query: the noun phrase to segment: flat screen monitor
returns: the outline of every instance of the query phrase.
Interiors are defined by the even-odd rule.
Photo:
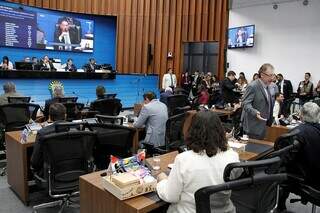
[[[17,70],[33,70],[33,63],[29,62],[15,62],[16,71]]]
[[[254,46],[255,34],[255,25],[250,25],[246,26],[242,26],[228,29],[228,47],[229,49],[238,48],[245,48],[252,47]]]
[[[88,52],[93,53],[94,35],[94,21],[92,20],[82,18],[73,14],[65,13],[58,13],[50,11],[38,12],[29,11],[26,9],[19,9],[0,5],[0,46],[25,48],[32,49],[41,49],[61,51]]]

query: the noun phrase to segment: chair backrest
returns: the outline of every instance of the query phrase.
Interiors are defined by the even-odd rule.
[[[95,111],[99,111],[101,115],[108,115],[115,116],[119,115],[120,112],[122,108],[121,100],[119,99],[113,98],[115,99],[100,99],[93,102],[92,101],[91,108],[91,109]]]
[[[23,129],[25,124],[29,123],[30,119],[35,120],[36,120],[37,113],[40,107],[40,106],[36,104],[24,103],[16,103],[12,104],[0,105],[0,123],[4,126],[6,131],[10,131],[19,130]]]
[[[108,99],[112,99],[116,97],[118,95],[114,93],[115,94],[105,94],[105,98]]]
[[[168,111],[169,116],[171,116],[175,115],[175,110],[180,107],[184,107],[190,105],[187,95],[177,94],[178,95],[173,95],[168,97],[167,99],[167,103]]]
[[[96,115],[96,117],[100,123],[114,124],[121,125],[123,124],[124,118],[124,117],[115,116],[101,115]]]
[[[59,103],[73,103],[77,102],[78,98],[79,97],[59,97],[61,98],[57,98]]]
[[[320,108],[320,99],[318,98],[316,99],[314,99],[313,102],[316,103]]]
[[[92,155],[93,149],[96,139],[96,133],[92,131],[71,131],[69,132],[54,133],[44,136],[41,140],[42,144],[43,142],[44,161],[48,166],[50,172],[48,176],[49,180],[49,189],[52,194],[60,194],[78,189],[79,181],[78,183],[79,176],[92,172],[92,167],[91,163],[93,160]]]
[[[7,96],[8,102],[9,103],[29,103],[31,99],[31,97],[26,96],[22,97],[10,96],[8,98]]]
[[[89,124],[92,129],[97,132],[97,147],[94,154],[96,163],[98,169],[103,169],[107,168],[110,159],[108,156],[112,155],[122,157],[127,157],[131,155],[131,151],[133,140],[135,130],[134,129],[119,125],[107,124],[95,123],[97,124]]]
[[[184,124],[186,117],[186,113],[183,113],[169,117],[166,123],[166,136],[165,138],[166,150],[177,150],[180,146],[184,145],[184,137],[183,130]]]
[[[250,213],[256,212],[263,213],[270,212],[276,204],[277,194],[277,188],[279,183],[287,179],[287,175],[284,173],[270,173],[269,170],[280,164],[280,158],[276,157],[271,159],[256,161],[252,161],[240,163],[234,163],[227,165],[224,173],[225,183],[213,186],[210,186],[199,189],[195,194],[196,208],[196,213],[212,212],[216,209],[222,209],[223,203],[228,205],[229,196],[238,213]],[[230,176],[235,176],[233,173],[237,171],[243,173],[239,176],[231,179]],[[227,194],[227,190],[231,190],[231,197]]]
[[[82,103],[68,102],[64,102],[62,103],[66,108],[67,117],[66,120],[69,121],[76,120],[81,118],[81,111],[84,107],[84,104]]]

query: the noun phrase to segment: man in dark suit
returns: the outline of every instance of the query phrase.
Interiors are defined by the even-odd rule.
[[[259,78],[249,84],[244,94],[243,99],[243,109],[241,119],[243,130],[250,138],[259,139],[264,139],[266,132],[266,126],[272,124],[272,116],[274,101],[272,97],[271,92],[269,86],[273,81],[274,77],[274,67],[270,64],[263,64],[259,70]]]
[[[163,91],[160,95],[160,102],[161,102],[167,105],[167,101],[168,97],[172,96],[173,94],[172,88],[171,87],[167,87],[164,92]]]
[[[63,104],[59,103],[55,103],[50,106],[49,113],[49,122],[53,122],[54,123],[50,125],[42,128],[42,129],[38,131],[36,138],[32,155],[31,160],[31,166],[35,172],[37,172],[41,177],[43,174],[43,170],[44,164],[43,166],[44,161],[43,156],[43,146],[41,142],[42,137],[55,132],[55,125],[60,122],[65,121],[66,117],[66,109]]]
[[[233,103],[231,104],[238,102],[238,99],[236,94],[234,91],[235,88],[237,87],[235,83],[235,77],[236,75],[234,71],[230,71],[227,73],[227,77],[223,80],[221,85],[222,93],[224,99],[224,103]]]
[[[73,61],[70,57],[67,61],[65,69],[65,71],[76,72],[77,70],[76,66],[73,64]]]
[[[305,183],[318,190],[320,190],[320,172],[320,164],[318,163],[320,159],[319,152],[320,154],[320,145],[319,141],[320,135],[320,126],[319,122],[320,116],[320,108],[317,104],[310,102],[306,102],[303,106],[300,113],[300,116],[303,123],[291,131],[298,131],[296,138],[300,143],[300,148],[295,157],[293,161],[289,162],[286,166],[287,172],[299,176],[303,179]],[[283,188],[282,193],[279,200],[278,210],[281,212],[286,209],[285,202],[291,191],[295,191],[297,184],[291,182],[287,182],[284,186],[288,186]],[[283,147],[283,144],[275,144],[275,146]]]
[[[290,113],[290,106],[293,100],[292,100],[291,96],[293,92],[293,88],[290,80],[288,80],[284,79],[282,74],[280,73],[278,74],[277,75],[277,83],[276,83],[279,89],[279,93],[282,93],[284,97],[283,106],[284,111],[284,115],[287,117]]]
[[[57,47],[60,50],[66,50],[70,51],[73,49],[72,46],[69,45],[74,44],[80,44],[81,40],[81,38],[79,32],[80,28],[79,30],[76,26],[71,27],[71,25],[67,18],[68,17],[65,17],[59,20],[58,21],[59,26],[58,29],[55,31],[54,36],[54,40],[55,42],[65,44]]]
[[[48,56],[46,54],[40,62],[38,66],[39,66],[40,70],[51,71],[56,71],[56,70],[51,61],[50,61]]]
[[[97,68],[96,62],[94,58],[90,58],[89,61],[89,63],[84,65],[83,68],[85,72],[95,72],[95,71]]]

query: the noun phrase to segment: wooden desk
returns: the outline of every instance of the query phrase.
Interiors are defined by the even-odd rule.
[[[34,141],[32,141],[25,143],[21,143],[20,140],[21,131],[15,131],[11,132],[7,132],[5,135],[6,146],[7,154],[6,152],[7,164],[7,180],[9,185],[14,192],[22,201],[27,206],[29,202],[29,194],[28,177],[32,176],[30,175],[30,160],[32,152]],[[139,133],[144,129],[138,129],[133,127],[132,124],[128,126],[135,129],[132,148],[133,153],[136,153],[139,148]]]
[[[289,129],[288,127],[279,125],[272,125],[271,127],[267,127],[267,132],[265,138],[266,142],[267,141],[275,142],[277,138],[283,134],[288,133]]]
[[[149,212],[167,204],[159,198],[155,192],[143,195],[123,201],[120,200],[104,189],[102,185],[100,176],[101,172],[97,172],[86,175],[80,177],[80,213],[104,213],[108,212],[123,213],[138,213]],[[174,160],[178,152],[172,152],[161,156],[161,167],[160,171],[164,171],[167,169],[167,165],[174,162]]]
[[[5,135],[6,146],[7,170],[7,179],[8,183],[11,187],[11,188],[23,202],[26,205],[28,205],[29,199],[29,190],[28,183],[29,169],[29,165],[28,150],[32,150],[33,145],[34,141],[23,143],[20,142],[20,137],[21,131],[14,131],[12,132],[7,132]]]
[[[102,185],[100,176],[101,172],[97,172],[86,175],[80,177],[80,212],[83,213],[104,213],[108,212],[113,213],[120,213],[124,212],[129,213],[140,213],[149,212],[157,209],[167,204],[159,198],[155,192],[122,201],[118,199],[110,193],[104,189]],[[261,157],[265,155],[273,150],[273,143],[271,142],[256,140],[249,140],[248,143],[268,145],[271,148],[262,153],[244,151],[239,154],[241,160],[254,160]],[[159,156],[161,157],[161,171],[166,172],[168,164],[173,163],[175,158],[178,153],[176,152],[172,152],[167,154]],[[147,159],[146,162],[147,165],[152,165],[152,159]]]

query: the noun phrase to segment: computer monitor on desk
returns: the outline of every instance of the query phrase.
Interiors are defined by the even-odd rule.
[[[62,103],[76,103],[78,98],[79,97],[61,97],[60,99],[59,97],[59,102]]]
[[[17,70],[33,70],[33,63],[29,62],[15,62],[16,71]]]

